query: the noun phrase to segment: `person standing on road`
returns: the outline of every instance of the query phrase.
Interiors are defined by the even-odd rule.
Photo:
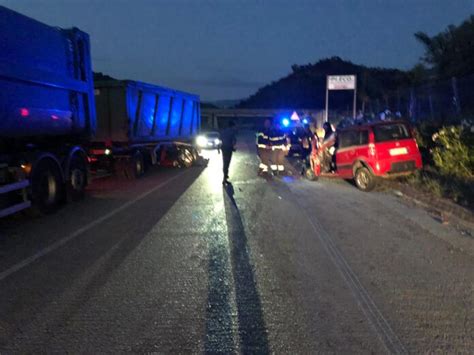
[[[221,148],[223,160],[223,183],[224,185],[229,183],[229,168],[233,152],[235,151],[236,142],[236,138],[235,123],[232,121],[230,121],[227,128],[221,131],[220,136],[222,141]]]
[[[323,126],[325,132],[324,139],[322,144],[323,154],[323,161],[322,168],[324,172],[331,172],[334,168],[334,158],[335,158],[334,154],[335,150],[334,146],[336,141],[336,135],[335,131],[332,126],[329,122],[325,122]]]
[[[311,130],[309,124],[305,124],[307,125],[304,125],[304,130],[301,135],[300,139],[302,151],[302,156],[303,160],[306,160],[309,155],[310,154],[312,145],[311,144],[315,137],[314,133]]]
[[[275,175],[284,174],[285,170],[284,162],[285,156],[287,152],[287,138],[280,125],[277,123],[271,131],[270,137],[270,141],[273,153],[272,154],[272,161],[271,168]]]
[[[272,152],[270,141],[271,126],[272,124],[270,119],[266,119],[264,122],[264,126],[257,134],[257,150],[260,161],[259,170],[258,175],[268,175],[269,171],[269,168]]]

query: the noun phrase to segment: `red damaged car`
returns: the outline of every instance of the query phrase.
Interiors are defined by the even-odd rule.
[[[378,177],[384,178],[409,174],[422,167],[422,159],[416,141],[408,124],[402,121],[382,121],[360,125],[354,125],[337,131],[335,158],[335,173],[321,174],[321,154],[323,147],[313,149],[311,165],[311,173],[305,175],[317,177],[321,175],[338,177],[346,179],[354,179],[357,187],[365,192],[374,189]]]

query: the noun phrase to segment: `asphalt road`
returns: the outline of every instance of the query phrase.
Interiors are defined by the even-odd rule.
[[[474,255],[455,245],[472,245],[473,239],[450,225],[442,225],[423,210],[409,206],[389,192],[362,193],[349,183],[332,181],[311,182],[290,177],[267,181],[256,176],[257,164],[252,135],[240,136],[238,150],[231,164],[231,186],[221,187],[221,157],[210,151],[208,166],[179,170],[153,170],[137,182],[110,178],[95,181],[84,201],[68,205],[53,215],[37,219],[20,216],[0,220],[0,353],[23,352],[140,352],[189,353],[212,352],[251,353],[383,353],[472,352],[474,348]]]

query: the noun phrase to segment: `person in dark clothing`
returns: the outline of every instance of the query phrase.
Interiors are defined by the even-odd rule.
[[[223,184],[229,184],[229,168],[233,152],[235,151],[236,139],[235,123],[232,121],[230,121],[228,127],[221,131],[220,135],[221,139],[221,148],[223,160]]]
[[[325,122],[323,125],[323,129],[325,130],[324,141],[331,139],[334,134],[334,131],[330,123],[329,122]]]
[[[305,161],[311,152],[312,144],[312,142],[315,138],[315,136],[311,130],[309,124],[306,124],[299,140],[300,140],[302,149],[302,157]]]
[[[272,151],[271,168],[274,174],[275,175],[284,174],[285,172],[284,160],[288,149],[287,144],[287,139],[285,133],[283,132],[279,123],[276,123],[270,133],[270,140]]]
[[[323,126],[324,130],[325,130],[325,134],[322,146],[323,150],[323,159],[322,170],[325,172],[329,172],[334,170],[334,166],[335,162],[334,163],[335,156],[333,155],[334,151],[334,147],[336,140],[336,134],[329,122],[325,122]]]

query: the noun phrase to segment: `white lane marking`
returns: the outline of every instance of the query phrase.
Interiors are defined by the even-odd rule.
[[[0,273],[0,281],[2,281],[13,274],[28,266],[42,257],[54,251],[77,237],[83,233],[89,230],[122,211],[139,201],[183,175],[190,170],[186,170],[173,177],[157,185],[150,190],[114,209],[108,213],[87,224],[65,237],[57,241],[33,255],[25,259]]]
[[[406,349],[386,319],[381,312],[368,292],[362,284],[356,274],[341,253],[330,236],[319,222],[310,218],[306,210],[296,199],[296,203],[303,212],[325,249],[330,258],[340,273],[356,299],[357,303],[369,322],[375,330],[382,342],[385,348],[389,353],[406,354],[408,353]]]

